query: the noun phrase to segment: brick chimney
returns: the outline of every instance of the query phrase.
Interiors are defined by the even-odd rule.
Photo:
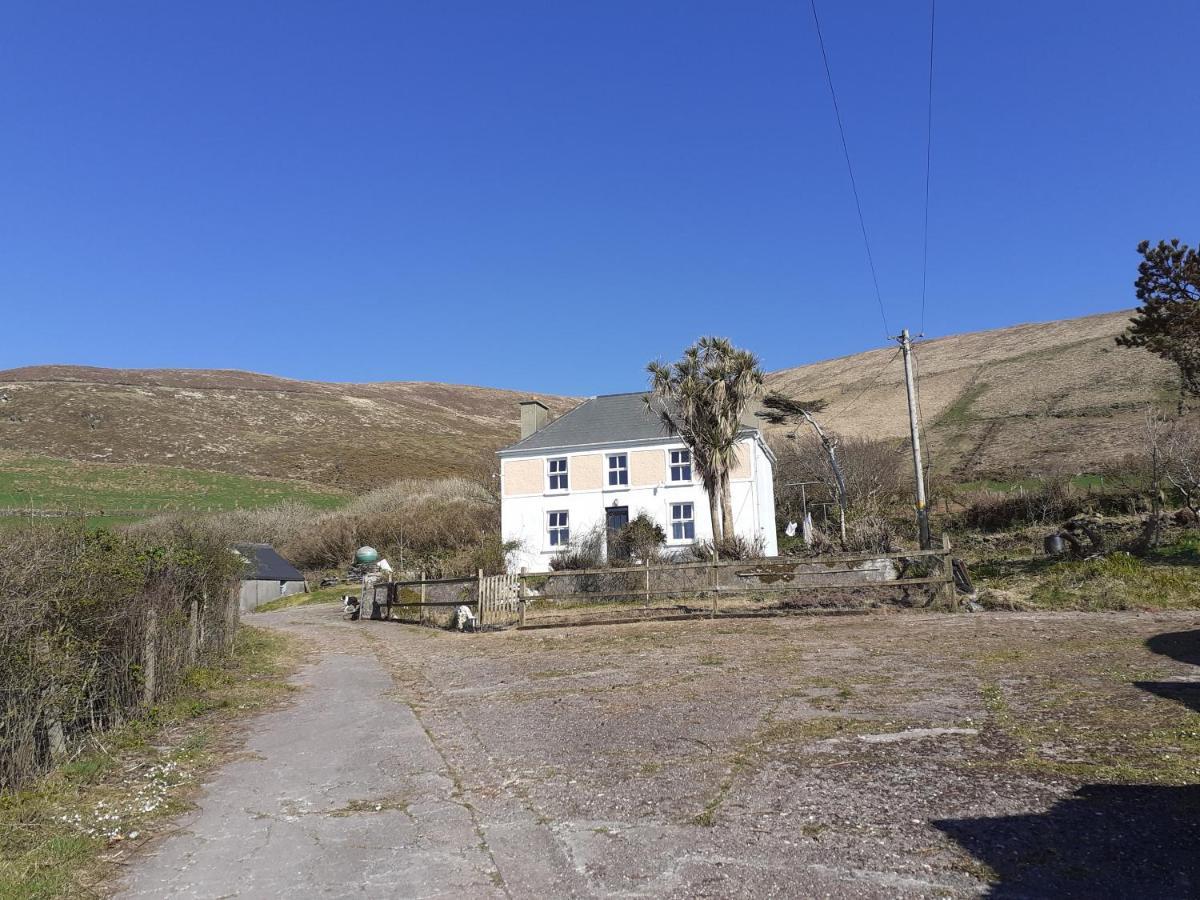
[[[536,400],[520,401],[521,440],[525,439],[546,425],[548,421],[548,407]]]

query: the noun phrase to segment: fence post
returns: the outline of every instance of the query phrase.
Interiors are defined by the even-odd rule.
[[[648,554],[645,561],[644,578],[644,609],[648,608],[650,600],[650,559]]]
[[[43,632],[37,637],[37,649],[38,661],[50,676],[44,695],[47,704],[40,715],[45,723],[47,740],[49,745],[52,760],[58,762],[66,755],[67,747],[59,709],[55,680],[51,674],[52,668],[51,656],[48,636]]]
[[[718,558],[716,553],[714,552],[710,569],[710,577],[712,596],[712,617],[715,618],[717,614],[719,590],[719,579]]]
[[[420,597],[419,620],[423,625],[426,621],[426,609],[425,605],[427,601],[426,573],[423,569],[420,574]]]
[[[484,595],[485,587],[484,570],[481,568],[477,570],[478,585],[477,590],[477,602],[479,626],[482,629],[486,622],[485,605],[485,599]]]
[[[526,614],[525,583],[526,567],[521,567],[518,577],[518,606],[519,626],[524,626]]]
[[[147,617],[144,648],[143,683],[143,705],[148,706],[152,705],[155,697],[155,689],[157,658],[157,645],[158,623],[157,609],[152,602],[147,611]]]
[[[951,555],[951,544],[947,532],[942,533],[942,547],[943,551],[942,562],[943,574],[946,580],[944,590],[950,610],[956,610],[958,606],[953,567],[953,559]]]
[[[200,596],[193,596],[189,604],[187,662],[189,666],[194,666],[198,658],[199,634]]]

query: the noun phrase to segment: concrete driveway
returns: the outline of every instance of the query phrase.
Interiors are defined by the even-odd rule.
[[[295,702],[253,722],[243,756],[216,773],[195,810],[132,865],[119,897],[293,897],[826,896],[1194,896],[1199,893],[1200,771],[1171,756],[1189,753],[1200,718],[1180,697],[1197,687],[1198,614],[878,614],[866,618],[653,623],[488,635],[457,635],[388,623],[342,623],[334,606],[311,606],[251,618],[254,624],[285,629],[313,643],[317,656],[296,678],[304,690]]]

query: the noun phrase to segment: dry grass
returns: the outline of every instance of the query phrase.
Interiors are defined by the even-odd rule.
[[[464,478],[404,479],[363,494],[337,510],[317,510],[296,502],[260,509],[231,511],[209,516],[194,523],[223,542],[253,541],[272,544],[297,566],[310,571],[345,568],[352,561],[355,550],[364,544],[374,546],[395,565],[409,571],[425,571],[434,576],[473,574],[480,567],[492,573],[504,569],[504,550],[499,541],[499,502],[482,484]],[[131,527],[131,532],[152,534],[188,518],[169,513]]]
[[[495,464],[494,451],[518,438],[518,402],[528,395],[479,387],[403,382],[372,384],[332,384],[296,381],[244,372],[164,370],[117,370],[67,366],[43,366],[0,372],[7,448],[29,454],[128,464],[161,463],[242,474],[293,477],[357,492],[402,477],[429,477],[490,472]],[[563,398],[542,397],[557,415],[575,403]]]
[[[1176,382],[1173,368],[1147,352],[1117,349],[1113,338],[1126,327],[1128,311],[940,338],[919,345],[917,354],[923,412],[935,466],[961,475],[992,472],[1076,472],[1121,459],[1126,454],[1140,449],[1143,408],[1170,395]],[[908,427],[901,361],[891,349],[883,349],[773,373],[768,386],[796,396],[825,398],[831,404],[825,417],[839,431],[852,436],[903,437]]]

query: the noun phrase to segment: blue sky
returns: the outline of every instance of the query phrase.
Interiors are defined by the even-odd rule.
[[[775,369],[880,346],[885,336],[870,281],[810,11],[806,2],[605,2],[71,3],[11,1],[0,6],[0,368],[50,362],[137,367],[237,368],[324,380],[439,380],[577,395],[640,389],[649,358],[671,358],[701,333],[727,334]],[[1200,240],[1200,80],[1195,69],[1200,3],[1166,0],[1147,13],[1131,2],[940,2],[938,10],[926,333],[936,335],[1130,307],[1140,238]],[[891,330],[919,327],[929,5],[923,2],[824,0],[818,4]]]

